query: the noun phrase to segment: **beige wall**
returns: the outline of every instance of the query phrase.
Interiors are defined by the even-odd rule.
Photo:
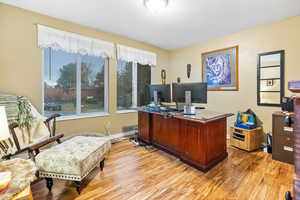
[[[27,96],[38,109],[41,110],[42,104],[42,51],[37,46],[37,41],[36,24],[41,24],[59,29],[84,35],[112,42],[126,45],[141,49],[155,52],[158,56],[158,66],[153,70],[153,82],[157,82],[161,79],[154,75],[160,73],[160,69],[168,65],[168,56],[169,52],[158,48],[111,34],[103,32],[72,23],[50,17],[10,6],[0,3],[0,93],[7,93]],[[88,118],[82,119],[64,121],[60,121],[58,125],[58,131],[69,134],[85,131],[91,131],[104,132],[104,125],[108,122],[112,123],[110,129],[112,133],[118,133],[122,132],[122,127],[137,125],[137,113],[121,114],[116,114],[116,60],[111,59],[109,63],[109,109],[110,115],[105,117]]]
[[[225,112],[232,112],[243,111],[251,107],[258,115],[264,124],[265,131],[271,131],[271,117],[272,113],[280,108],[261,107],[257,106],[256,93],[256,61],[258,53],[284,49],[286,52],[286,75],[285,77],[286,81],[300,78],[300,65],[298,60],[300,49],[300,16],[288,19],[275,23],[237,33],[179,50],[171,52],[118,36],[43,15],[27,11],[0,3],[0,93],[10,93],[28,96],[36,107],[41,108],[42,101],[41,66],[42,60],[41,49],[37,48],[36,33],[36,23],[80,34],[155,52],[158,54],[158,66],[152,70],[152,80],[155,84],[160,82],[160,71],[163,67],[167,69],[167,82],[175,82],[177,77],[181,77],[182,82],[190,82],[201,81],[201,53],[213,50],[232,46],[239,45],[239,67],[240,89],[238,92],[209,92],[207,108],[213,110],[217,110]],[[138,122],[136,113],[124,114],[116,114],[116,60],[111,59],[109,77],[110,85],[109,92],[110,102],[109,107],[110,115],[106,117],[87,118],[83,119],[64,121],[59,122],[59,131],[67,133],[75,133],[83,131],[91,131],[104,132],[104,126],[107,122],[111,122],[111,133],[121,133],[122,127],[134,125]],[[186,66],[188,63],[192,64],[192,74],[189,80],[186,76]],[[229,121],[229,125],[234,122],[233,116]],[[286,95],[290,94],[286,88]]]
[[[170,63],[171,81],[175,82],[177,77],[181,77],[182,82],[187,82],[202,81],[201,68],[201,53],[232,46],[239,45],[239,67],[240,89],[238,92],[208,92],[208,101],[207,108],[213,110],[217,110],[225,112],[231,112],[244,111],[248,108],[252,108],[263,122],[265,131],[270,131],[272,124],[272,113],[277,110],[281,110],[278,108],[257,106],[257,100],[256,96],[257,88],[257,67],[257,54],[272,51],[285,49],[285,72],[286,88],[288,80],[300,79],[300,64],[299,60],[300,52],[300,16],[291,18],[271,24],[226,36],[197,45],[171,52],[170,59]],[[186,66],[188,63],[192,64],[192,74],[189,80],[186,76]],[[230,125],[234,119],[234,116],[229,121]],[[286,89],[286,95],[291,94]]]

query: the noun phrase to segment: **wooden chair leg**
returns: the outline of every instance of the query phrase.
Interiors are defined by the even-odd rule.
[[[46,185],[49,191],[51,192],[53,184],[53,179],[51,178],[46,178]]]
[[[102,172],[104,168],[104,165],[105,157],[100,163],[100,168]]]
[[[287,192],[286,192],[285,196],[285,200],[292,200],[293,199],[291,195],[291,192],[289,191]]]
[[[82,186],[82,182],[80,181],[75,181],[76,187],[76,191],[77,189],[78,194],[80,194]]]

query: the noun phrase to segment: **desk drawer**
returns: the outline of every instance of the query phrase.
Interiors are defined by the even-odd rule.
[[[294,163],[294,156],[293,147],[285,146],[286,145],[282,146],[274,151],[273,151],[272,155],[272,159],[292,164]]]
[[[280,133],[279,131],[275,131],[273,134],[273,145],[275,149],[278,147],[286,146],[293,147],[294,143],[294,137],[293,132],[289,132],[283,131]]]

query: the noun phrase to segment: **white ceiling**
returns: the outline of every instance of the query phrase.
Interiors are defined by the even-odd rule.
[[[236,32],[261,25],[271,23],[275,21],[300,14],[300,0],[169,0],[170,4],[166,9],[159,13],[154,14],[144,7],[143,0],[40,0],[0,0],[5,3],[69,21],[126,37],[135,40],[154,45],[169,50],[174,50]]]

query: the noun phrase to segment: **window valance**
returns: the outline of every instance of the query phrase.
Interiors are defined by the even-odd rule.
[[[113,58],[114,56],[114,44],[112,43],[93,38],[87,37],[81,35],[63,31],[45,26],[37,25],[38,33],[38,46],[41,48],[48,48],[50,47],[56,50],[63,50],[70,53],[78,53],[82,55],[101,56]]]
[[[156,54],[152,52],[146,51],[141,50],[126,46],[121,45],[117,45],[117,58],[125,61],[132,62],[136,62],[140,64],[146,65],[150,65],[155,66],[157,63],[157,56]]]

